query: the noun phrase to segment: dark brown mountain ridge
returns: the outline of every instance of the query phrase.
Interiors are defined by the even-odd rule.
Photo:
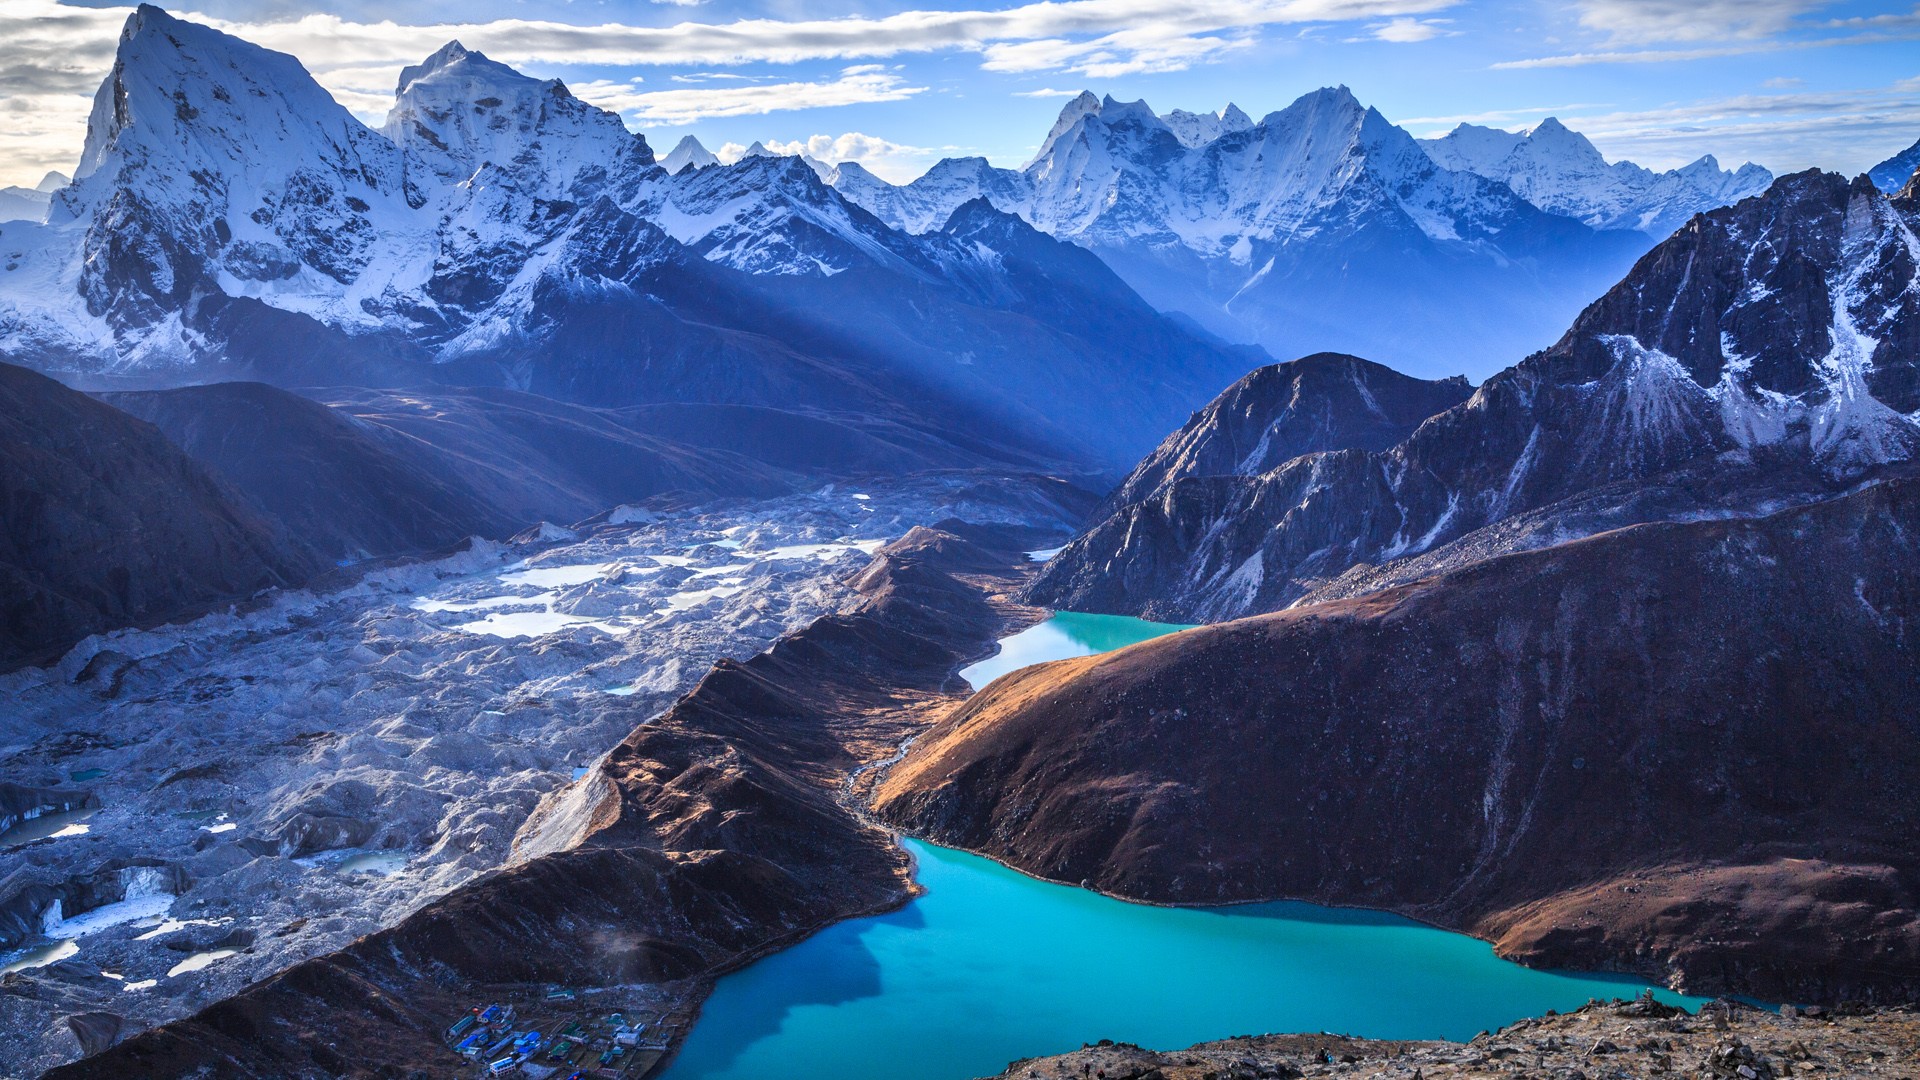
[[[1390,909],[1493,940],[1501,954],[1539,965],[1624,970],[1702,991],[1729,990],[1777,999],[1901,998],[1920,990],[1920,831],[1911,795],[1919,786],[1920,481],[1910,475],[1762,518],[1640,525],[1553,547],[1496,558],[1388,590],[1187,631],[1105,655],[1032,667],[1001,678],[919,741],[879,788],[877,810],[886,820],[934,840],[984,852],[1033,874],[1146,900],[1194,904],[1281,897]]]

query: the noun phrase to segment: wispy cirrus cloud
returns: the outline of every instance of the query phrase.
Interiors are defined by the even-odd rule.
[[[1800,17],[1828,5],[1832,0],[1579,0],[1577,21],[1587,29],[1607,34],[1613,43],[1691,42],[1766,37],[1791,29]]]
[[[1409,16],[1404,16],[1369,25],[1365,36],[1347,39],[1351,42],[1371,40],[1393,43],[1419,43],[1456,32],[1448,29],[1449,19],[1422,19]]]
[[[632,85],[613,83],[582,84],[573,88],[580,98],[645,123],[673,126],[693,123],[704,119],[756,115],[846,105],[903,100],[926,91],[927,87],[910,85],[898,75],[863,65],[847,68],[835,79],[816,81],[794,81],[648,91]]]
[[[1490,65],[1497,70],[1567,68],[1606,64],[1625,65],[1691,62],[1766,53],[1920,40],[1920,6],[1911,12],[1822,20],[1809,17],[1831,5],[1833,0],[1579,0],[1575,5],[1579,27],[1603,37],[1593,48],[1559,54],[1504,61]]]
[[[1403,122],[1412,129],[1441,128],[1460,122],[1520,127],[1553,114],[1590,138],[1611,161],[1626,158],[1660,169],[1684,164],[1711,150],[1726,167],[1753,160],[1781,173],[1812,167],[1860,172],[1913,142],[1920,133],[1920,78],[1872,89],[1718,96],[1654,108],[1602,111],[1608,106],[1571,104],[1541,109],[1501,111],[1464,116],[1415,117]]]
[[[1042,0],[997,10],[908,10],[882,16],[789,20],[759,18],[710,23],[690,21],[659,27],[609,23],[590,26],[526,19],[423,25],[354,22],[323,12],[284,22],[241,23],[206,19],[219,27],[293,54],[317,69],[379,60],[412,61],[453,37],[509,63],[696,66],[887,58],[905,53],[956,50],[990,54],[994,46],[1070,42],[1081,51],[1053,50],[1062,67],[1091,52],[1108,51],[1122,61],[1138,57],[1149,63],[1169,52],[1193,55],[1196,36],[1285,24],[1354,22],[1432,13],[1454,6],[1460,0]]]

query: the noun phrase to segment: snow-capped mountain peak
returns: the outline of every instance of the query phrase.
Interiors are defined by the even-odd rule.
[[[1725,205],[1763,190],[1772,180],[1771,172],[1750,163],[1726,173],[1709,154],[1679,169],[1659,174],[1631,162],[1608,163],[1591,141],[1551,116],[1533,128],[1516,133],[1462,123],[1444,137],[1420,142],[1430,156],[1443,167],[1470,172],[1504,183],[1539,208],[1576,218],[1597,229],[1632,229],[1662,237],[1696,213]]]
[[[1179,108],[1159,117],[1183,144],[1190,148],[1197,148],[1213,141],[1223,135],[1246,130],[1254,126],[1254,121],[1235,104],[1230,103],[1218,113],[1194,113]]]
[[[142,4],[126,21],[111,73],[96,95],[77,181],[56,195],[49,216],[53,226],[81,226],[78,291],[88,312],[124,332],[169,335],[174,347],[189,348],[169,326],[185,297],[226,282],[235,294],[264,288],[336,296],[368,266],[374,248],[407,231],[401,156],[395,146],[350,115],[293,59]]]
[[[660,159],[658,164],[670,174],[677,174],[688,168],[697,169],[719,164],[718,158],[713,154],[694,136],[688,135],[682,138],[669,153]]]
[[[1102,104],[1101,98],[1090,91],[1083,90],[1063,107],[1054,124],[1043,141],[1041,153],[1035,159],[1046,154],[1047,148],[1084,116],[1098,113]]]
[[[1880,190],[1890,193],[1900,191],[1920,168],[1920,139],[1914,144],[1875,166],[1867,173]]]
[[[420,206],[432,191],[468,181],[484,165],[496,166],[498,180],[526,191],[579,199],[590,196],[607,178],[638,170],[653,161],[644,139],[629,132],[616,115],[576,99],[559,80],[536,80],[453,41],[402,73],[384,132],[406,155],[410,200]]]

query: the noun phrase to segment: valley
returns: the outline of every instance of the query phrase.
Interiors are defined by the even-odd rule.
[[[129,1030],[186,1016],[308,958],[330,954],[488,876],[536,848],[528,817],[591,797],[610,750],[691,689],[720,658],[745,660],[805,626],[857,606],[861,594],[845,585],[889,539],[958,511],[1059,537],[1073,514],[1044,481],[1019,489],[958,475],[669,515],[620,507],[596,524],[373,571],[341,592],[285,595],[251,610],[95,640],[55,668],[6,675],[11,722],[4,762],[9,779],[80,785],[95,805],[78,831],[9,835],[7,887],[0,901],[8,957],[42,964],[21,970],[0,1004],[8,1031],[41,1033],[13,1044],[4,1068],[39,1070],[66,1060],[76,1047],[61,1018],[78,1011],[124,1016]],[[26,956],[20,950],[44,935],[77,948]]]
[[[1637,164],[1594,104],[1506,131],[1498,113],[1393,119],[1349,86],[1257,82],[1266,110],[1164,111],[1111,93],[1028,88],[1054,118],[1013,168],[940,138],[909,147],[858,133],[713,145],[656,118],[678,100],[800,112],[807,92],[891,93],[847,108],[965,101],[856,50],[831,55],[839,83],[773,84],[741,71],[644,78],[541,57],[490,22],[401,44],[346,37],[305,59],[276,49],[335,13],[263,24],[142,6],[118,13],[74,170],[0,196],[0,1077],[621,1080],[1390,1077],[1897,1076],[1911,1071],[1920,953],[1920,171],[1909,148],[1866,170],[1727,168],[1692,142]],[[1459,13],[1373,25],[1381,50],[1445,41]],[[988,71],[1051,48],[1136,49],[1112,42],[976,42]],[[672,27],[598,27],[658,42],[714,26],[675,8]]]

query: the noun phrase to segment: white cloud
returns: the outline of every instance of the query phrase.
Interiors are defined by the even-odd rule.
[[[1043,88],[1034,90],[1014,92],[1013,96],[1029,98],[1069,98],[1076,97],[1082,91],[1076,90],[1063,90],[1048,88]]]
[[[584,100],[646,123],[669,125],[689,124],[706,118],[731,117],[856,104],[904,100],[925,91],[927,87],[907,85],[899,76],[857,68],[848,68],[838,78],[828,81],[768,83],[710,88],[645,91],[620,83],[583,84],[572,89]]]
[[[1420,19],[1412,17],[1399,17],[1386,22],[1369,26],[1370,36],[1376,40],[1397,43],[1419,43],[1450,33],[1444,27],[1449,20],[1435,19]]]
[[[1529,127],[1549,116],[1562,116],[1587,110],[1612,107],[1602,103],[1566,103],[1557,105],[1521,107],[1457,114],[1396,118],[1395,123],[1405,128],[1434,129],[1432,134],[1443,134],[1460,123],[1516,129]]]
[[[1916,5],[1911,11],[1900,13],[1884,13],[1875,15],[1831,20],[1825,25],[1836,28],[1869,29],[1900,29],[1920,27],[1920,5]]]
[[[870,59],[947,49],[983,52],[996,44],[1096,36],[1118,50],[1148,50],[1198,34],[1268,25],[1350,21],[1428,14],[1453,6],[1460,0],[1044,0],[999,10],[908,10],[881,17],[860,16],[817,20],[744,19],[723,23],[684,22],[662,27],[609,24],[583,26],[540,20],[507,19],[478,24],[401,25],[392,22],[362,23],[319,12],[292,21],[253,23],[204,20],[261,44],[295,54],[315,70],[380,60],[411,63],[454,37],[507,63],[630,65],[722,65],[752,62],[789,63],[813,60]],[[44,5],[48,0],[13,0]]]
[[[1764,80],[1763,87],[1771,89],[1790,89],[1805,85],[1806,79],[1797,77],[1775,77]]]
[[[1773,39],[1689,49],[1660,49],[1586,52],[1499,62],[1490,66],[1494,69],[1525,69],[1574,67],[1598,64],[1633,64],[1686,62],[1743,55],[1915,40],[1920,40],[1920,33],[1868,32],[1843,36],[1809,39]]]
[[[816,134],[804,139],[784,141],[773,139],[763,140],[763,145],[776,154],[796,155],[801,154],[829,164],[855,161],[889,182],[903,183],[919,175],[943,153],[942,149],[906,145],[858,132],[849,132],[836,136]]]
[[[1911,143],[1920,126],[1920,92],[1898,84],[1870,90],[1743,95],[1708,99],[1656,109],[1561,117],[1569,126],[1587,135],[1611,159],[1625,157],[1656,168],[1675,167],[1711,150],[1726,167],[1751,159],[1781,173],[1816,167],[1850,174],[1863,171]]]
[[[1579,0],[1579,23],[1588,29],[1608,34],[1613,43],[1716,41],[1739,38],[1763,38],[1789,29],[1798,17],[1828,4],[1832,0]]]

